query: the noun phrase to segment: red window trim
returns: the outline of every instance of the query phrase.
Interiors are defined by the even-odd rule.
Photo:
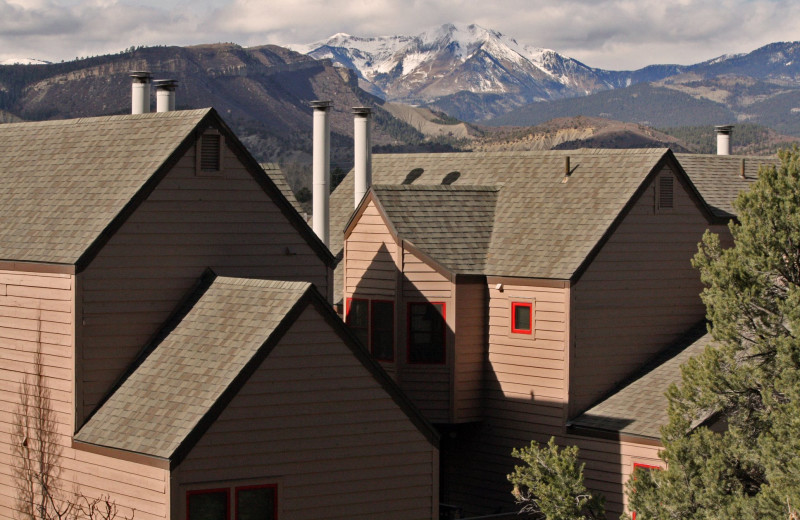
[[[532,334],[533,327],[533,323],[532,302],[512,302],[511,307],[511,333],[528,334]],[[516,327],[516,307],[524,307],[528,308],[529,313],[529,317],[530,329],[520,329]]]
[[[369,304],[369,313],[368,322],[369,328],[368,332],[369,342],[369,349],[375,359],[384,362],[394,362],[395,358],[395,335],[396,329],[395,306],[395,300],[388,300],[372,299]],[[390,358],[386,359],[375,357],[372,333],[374,329],[372,319],[374,315],[373,307],[375,303],[388,303],[392,305],[392,345],[391,349],[392,353]]]
[[[436,302],[432,301],[420,301],[416,302],[408,302],[406,316],[407,320],[406,335],[406,363],[416,365],[445,365],[447,362],[447,341],[446,303],[440,301]],[[442,335],[442,343],[443,353],[441,362],[427,362],[411,361],[410,357],[411,347],[411,307],[414,305],[442,305],[442,310],[441,315],[444,323]]]
[[[208,494],[215,493],[224,492],[226,496],[226,511],[225,515],[226,520],[230,520],[230,505],[231,507],[230,487],[223,487],[225,488],[204,489],[190,490],[186,492],[186,516],[187,520],[191,520],[190,513],[189,500],[192,495]]]
[[[277,484],[258,484],[254,485],[248,485],[235,487],[235,506],[234,519],[239,520],[239,510],[238,512],[239,504],[238,496],[240,490],[244,490],[268,488],[274,489],[273,518],[278,520],[278,495]]]
[[[365,302],[369,311],[370,306],[369,304],[370,300],[366,298],[359,298],[351,297],[346,299],[347,301],[345,317],[345,321],[349,326],[350,322],[350,312],[351,306],[353,301],[360,302]],[[369,324],[369,314],[366,322]]]
[[[635,480],[635,472],[637,468],[652,470],[662,470],[663,468],[659,466],[633,462],[633,471],[631,475]],[[631,511],[631,520],[636,520],[636,511]]]

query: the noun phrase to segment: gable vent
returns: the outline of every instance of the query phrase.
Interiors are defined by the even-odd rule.
[[[673,177],[670,175],[664,175],[659,177],[659,182],[658,205],[659,209],[669,209],[673,208],[674,202]]]
[[[220,143],[221,141],[221,135],[217,134],[206,134],[202,136],[200,154],[200,170],[203,172],[215,172],[220,171],[221,167],[220,153],[221,149]]]

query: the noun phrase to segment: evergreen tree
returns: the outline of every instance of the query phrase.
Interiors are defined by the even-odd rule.
[[[741,194],[735,204],[740,222],[730,224],[734,245],[723,249],[718,236],[707,232],[693,261],[706,287],[702,294],[714,344],[684,366],[681,385],[669,388],[669,424],[662,429],[663,457],[668,466],[664,471],[636,472],[627,489],[631,509],[637,511],[637,519],[719,519],[800,518],[800,321],[800,148],[779,151],[780,165],[763,169],[749,191]]]
[[[574,446],[559,449],[552,437],[548,444],[540,446],[533,440],[530,445],[519,450],[514,449],[511,454],[525,463],[521,466],[515,466],[514,473],[508,475],[508,480],[514,485],[513,494],[518,503],[522,505],[521,513],[530,513],[535,518],[547,520],[577,520],[605,518],[604,511],[604,498],[587,490],[583,481],[583,465],[577,462],[578,447]]]

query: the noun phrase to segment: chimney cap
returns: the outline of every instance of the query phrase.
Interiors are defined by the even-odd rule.
[[[361,106],[363,107],[354,107],[353,106],[352,111],[354,115],[360,115],[367,116],[371,114],[372,109],[369,107],[365,107]]]
[[[174,79],[160,79],[152,81],[157,90],[165,90],[174,91],[177,87],[178,81]]]
[[[717,134],[729,134],[731,133],[733,129],[733,125],[715,125],[715,130]]]
[[[312,108],[317,109],[325,110],[333,105],[333,102],[328,100],[314,100],[309,103]]]
[[[130,71],[130,77],[134,79],[135,82],[145,83],[149,82],[152,75],[149,71]]]

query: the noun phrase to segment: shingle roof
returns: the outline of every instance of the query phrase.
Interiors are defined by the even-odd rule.
[[[389,184],[432,185],[451,181],[453,186],[478,185],[499,187],[492,233],[484,274],[563,279],[570,279],[599,243],[648,176],[670,152],[666,149],[607,150],[586,150],[563,151],[421,154],[390,154],[373,156],[373,180],[376,185]],[[352,211],[352,175],[348,175],[333,195],[331,201],[332,229],[331,250],[335,255],[342,249],[342,238],[338,231],[344,228]],[[570,159],[571,174],[567,183],[563,182],[567,155]]]
[[[75,436],[77,441],[169,459],[233,383],[310,288],[309,283],[216,277],[180,320],[101,406]]]
[[[454,272],[465,273],[482,273],[485,268],[491,237],[498,191],[497,187],[471,186],[440,186],[376,185],[372,187],[398,234]]]
[[[287,181],[286,177],[278,164],[273,162],[268,163],[261,163],[260,165],[265,172],[287,200],[298,213],[302,216],[305,214],[305,211],[299,203]]]
[[[775,157],[703,155],[695,154],[676,154],[677,158],[691,180],[709,206],[713,214],[718,217],[727,218],[735,216],[736,212],[732,204],[740,192],[749,188],[750,184],[757,179],[759,168],[763,165],[777,165],[780,161]],[[740,177],[743,163],[745,167],[745,178]]]
[[[696,328],[679,341],[675,346],[649,364],[633,377],[631,381],[572,421],[571,426],[656,439],[660,439],[660,428],[668,422],[667,407],[668,403],[665,393],[671,384],[681,382],[681,367],[689,358],[700,354],[712,340],[710,334],[706,332],[705,325]]]
[[[0,125],[0,260],[32,261],[65,264],[74,264],[199,123],[212,109],[173,112]]]

